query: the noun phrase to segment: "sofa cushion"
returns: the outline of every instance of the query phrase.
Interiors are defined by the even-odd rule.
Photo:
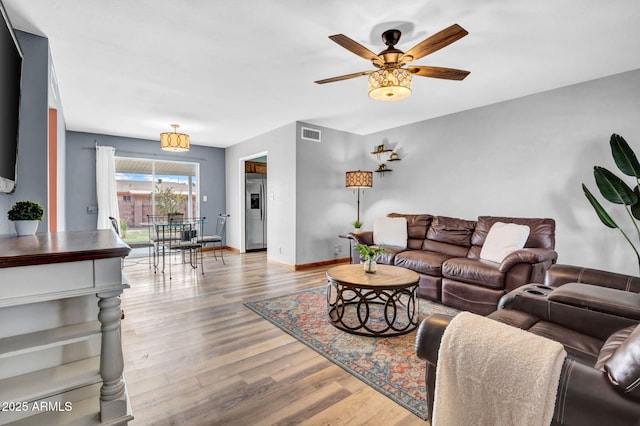
[[[555,220],[548,218],[521,218],[505,217],[479,216],[474,231],[471,242],[475,246],[482,246],[491,227],[497,222],[512,223],[529,226],[530,230],[529,236],[524,247],[537,248],[542,248],[555,249]]]
[[[636,293],[640,292],[640,277],[606,271],[578,266],[562,264],[554,264],[548,270],[545,276],[545,284],[549,286],[558,287],[564,284],[574,282],[592,284],[604,287],[614,288]]]
[[[600,340],[554,323],[546,321],[539,321],[531,327],[528,331],[533,333],[556,341],[562,343],[569,356],[587,365],[592,366],[596,363],[599,354],[604,342]]]
[[[471,243],[471,237],[474,231],[475,225],[475,221],[471,221],[455,218],[440,216],[435,216],[432,221],[431,225],[427,232],[427,239],[466,247],[470,247]]]
[[[407,247],[407,222],[405,218],[399,217],[394,218],[390,217],[379,217],[374,220],[373,231],[374,244],[380,246],[395,246],[405,248]]]
[[[407,244],[407,248],[417,250],[421,248],[423,241],[426,237],[427,231],[432,222],[433,216],[428,214],[409,214],[389,213],[387,217],[402,217],[406,219],[407,223],[407,231],[408,237]]]
[[[452,258],[445,261],[442,267],[442,275],[447,278],[472,284],[475,284],[490,288],[499,289],[504,289],[505,279],[505,274],[499,271],[499,264],[493,262],[476,259],[464,258]]]
[[[424,239],[420,250],[437,252],[445,254],[451,257],[466,257],[469,249],[468,247],[426,239]]]
[[[501,263],[507,255],[515,251],[523,248],[530,231],[528,226],[511,223],[496,222],[491,228],[485,239],[485,242],[481,249],[480,258],[486,260]]]
[[[445,254],[436,252],[417,250],[406,250],[396,255],[394,261],[395,266],[403,267],[427,275],[439,277],[442,275],[442,263],[451,257]]]
[[[376,263],[383,264],[394,265],[394,260],[397,253],[403,252],[405,249],[401,247],[393,246],[379,246],[385,249],[385,252],[379,255],[376,259]]]

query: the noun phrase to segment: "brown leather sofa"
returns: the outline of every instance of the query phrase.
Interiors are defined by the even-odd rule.
[[[545,271],[558,259],[555,249],[555,220],[547,218],[521,218],[481,216],[475,221],[427,214],[404,214],[390,213],[388,217],[404,217],[407,221],[407,248],[383,246],[387,252],[378,258],[377,262],[408,268],[418,273],[420,277],[418,296],[437,301],[446,305],[484,315],[491,313],[497,308],[498,302],[504,294],[524,284],[544,281]],[[500,263],[480,259],[481,250],[490,229],[495,222],[512,223],[529,226],[530,233],[524,249],[511,253]],[[359,244],[374,245],[373,231],[349,233],[349,237]],[[355,263],[360,260],[358,253],[355,249],[352,254]]]
[[[640,425],[640,327],[636,327],[640,321],[640,278],[597,270],[566,265],[554,265],[547,271],[545,283],[550,285],[533,284],[522,286],[501,299],[499,309],[487,317],[562,343],[568,355],[561,374],[553,421],[553,425]],[[427,361],[427,396],[431,408],[433,403],[436,368],[441,337],[452,317],[444,315],[432,315],[422,322],[417,332],[416,349],[418,357]]]

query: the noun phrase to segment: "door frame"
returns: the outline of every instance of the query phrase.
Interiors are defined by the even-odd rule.
[[[240,253],[246,253],[246,229],[245,225],[246,219],[246,205],[245,194],[246,190],[245,181],[245,163],[254,159],[263,157],[267,157],[267,165],[268,163],[268,151],[263,151],[251,155],[239,158],[239,173],[238,177],[239,181],[239,210],[241,218],[239,225],[240,245]],[[267,230],[270,215],[269,212],[269,203],[267,203]],[[269,249],[268,244],[269,232],[267,232],[267,254]],[[267,166],[267,178],[268,176],[268,164]],[[265,195],[266,197],[266,190]]]

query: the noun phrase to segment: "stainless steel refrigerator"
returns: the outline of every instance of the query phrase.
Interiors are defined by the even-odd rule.
[[[267,212],[266,193],[267,175],[256,173],[245,173],[245,180],[245,246],[247,251],[254,250],[265,250],[267,247]]]

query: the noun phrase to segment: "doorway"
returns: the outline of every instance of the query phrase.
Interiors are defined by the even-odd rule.
[[[267,157],[264,156],[245,161],[245,209],[244,213],[245,221],[245,247],[247,252],[252,251],[263,251],[267,250]]]
[[[268,175],[268,169],[267,152],[240,159],[240,208],[242,216],[241,223],[241,242],[242,252],[264,251],[268,250],[268,199],[267,195]]]

